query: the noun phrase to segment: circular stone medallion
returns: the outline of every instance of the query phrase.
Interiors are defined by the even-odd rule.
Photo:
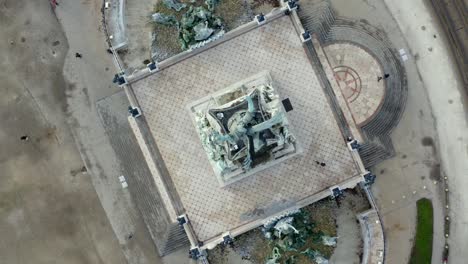
[[[348,103],[351,103],[359,97],[361,90],[361,80],[358,74],[355,70],[350,67],[346,66],[339,66],[334,68],[334,72],[335,78],[341,88],[342,92]]]

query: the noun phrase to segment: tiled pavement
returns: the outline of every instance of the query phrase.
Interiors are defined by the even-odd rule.
[[[348,105],[356,123],[361,125],[371,118],[378,110],[383,101],[385,88],[383,79],[380,81],[376,78],[384,76],[380,65],[376,59],[364,49],[354,44],[344,42],[331,44],[324,47],[325,52],[331,65],[335,71],[335,77],[340,85],[342,92],[347,99]]]
[[[324,45],[331,44],[338,42],[351,42],[363,47],[376,57],[383,69],[383,72],[390,74],[390,78],[385,80],[385,95],[379,111],[374,115],[372,119],[366,122],[360,128],[365,138],[370,139],[362,144],[360,151],[361,158],[366,166],[370,167],[394,155],[395,153],[389,134],[397,125],[404,111],[408,94],[408,90],[405,70],[397,50],[395,50],[392,43],[380,30],[362,21],[341,18],[336,20],[325,40]]]
[[[309,196],[358,174],[355,164],[347,148],[326,98],[298,37],[288,16],[284,16],[261,27],[230,40],[163,70],[133,84],[134,91],[182,202],[199,240],[204,241],[229,230],[257,219],[261,219],[288,207]],[[293,130],[303,148],[303,154],[224,188],[220,188],[202,147],[187,108],[189,103],[263,70],[269,70],[281,96],[290,98],[295,110],[287,114]],[[325,162],[326,166],[317,165],[316,161]]]

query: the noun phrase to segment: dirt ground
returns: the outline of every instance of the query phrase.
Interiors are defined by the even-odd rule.
[[[86,165],[92,182],[123,253],[128,263],[146,264],[151,263],[156,264],[162,262],[157,253],[154,244],[138,210],[127,188],[123,189],[118,179],[123,174],[122,165],[111,145],[107,134],[97,112],[96,103],[99,99],[106,97],[121,90],[118,86],[112,84],[112,79],[117,69],[111,55],[106,52],[107,46],[102,26],[101,0],[88,0],[84,1],[62,0],[55,11],[69,44],[69,50],[66,56],[63,71],[64,78],[68,84],[66,90],[67,118],[82,158]],[[126,116],[128,105],[123,104],[119,114]],[[83,54],[81,59],[75,58],[75,51]]]
[[[312,244],[311,248],[318,250],[333,263],[340,264],[360,263],[360,256],[362,253],[362,242],[360,228],[356,218],[357,214],[371,208],[365,196],[358,188],[350,190],[347,190],[343,196],[336,201],[332,199],[325,199],[302,209],[309,212],[316,229],[321,231],[326,235],[339,237],[337,245],[335,248],[324,246],[320,244]],[[211,264],[264,264],[266,260],[271,255],[274,245],[265,238],[260,227],[235,238],[233,247],[219,246],[208,252],[209,260]],[[297,260],[297,264],[313,264],[315,263],[305,256],[300,256]]]
[[[166,8],[161,0],[151,0],[147,1],[131,0],[127,0],[125,8],[125,20],[126,33],[128,40],[128,48],[119,52],[126,68],[135,69],[146,65],[146,60],[152,59],[156,61],[161,61],[181,52],[177,29],[173,27],[168,27],[152,23],[151,16],[154,12],[159,12],[164,11],[164,13],[175,14],[179,19],[187,8],[183,9],[179,12]],[[261,13],[265,14],[276,8],[280,5],[278,0],[223,0],[218,3],[215,10],[215,15],[221,17],[224,23],[226,32],[246,23],[252,21],[255,15]],[[194,4],[189,0],[180,0],[180,2],[188,4]],[[204,5],[204,0],[195,1]]]
[[[0,0],[0,62],[1,66],[0,79],[2,83],[0,87],[0,114],[2,122],[0,126],[0,232],[0,263],[8,264],[13,263],[64,263],[68,264],[99,263],[126,263],[118,242],[114,235],[67,125],[65,116],[66,104],[65,84],[62,75],[62,68],[68,45],[60,26],[47,1]],[[20,136],[27,136],[27,140],[21,141]]]
[[[151,58],[152,28],[150,15],[153,7],[159,0],[149,0],[145,1],[137,0],[127,0],[125,8],[125,20],[126,33],[128,41],[128,47],[127,51],[122,53],[121,56],[126,68],[133,67],[131,68],[136,68],[147,65],[142,62]]]

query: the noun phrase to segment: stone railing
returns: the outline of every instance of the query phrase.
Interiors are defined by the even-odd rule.
[[[383,230],[380,223],[380,219],[376,210],[375,209],[371,209],[357,215],[361,228],[362,235],[364,244],[363,249],[362,264],[383,264],[385,255]]]
[[[368,246],[368,251],[364,250],[364,252],[362,264],[373,263],[383,264],[385,260],[385,243],[386,239],[381,216],[372,193],[369,186],[362,185],[364,190],[370,203],[372,208],[369,210],[360,214],[357,216],[360,222],[362,228],[364,245],[364,249]],[[372,239],[368,241],[365,239]]]

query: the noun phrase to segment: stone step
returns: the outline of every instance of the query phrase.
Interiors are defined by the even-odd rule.
[[[183,247],[186,247],[190,245],[190,243],[186,234],[183,228],[176,223],[175,223],[170,226],[165,244],[163,247],[161,254],[163,256],[167,255]]]
[[[362,131],[366,134],[367,138],[373,138],[373,142],[362,148],[367,151],[360,151],[364,164],[368,167],[375,165],[380,161],[389,157],[393,156],[394,152],[392,143],[388,136],[391,131],[397,125],[405,106],[407,94],[406,79],[406,74],[396,53],[391,47],[391,43],[384,38],[365,29],[365,26],[358,26],[348,21],[337,20],[337,24],[333,26],[327,39],[329,43],[336,41],[351,41],[356,43],[365,47],[373,53],[381,63],[385,73],[389,73],[391,78],[387,79],[386,88],[386,95],[381,108],[372,121],[361,127]]]
[[[320,41],[324,41],[332,24],[334,23],[335,17],[334,13],[330,5],[327,1],[308,1],[301,3],[301,9],[300,7],[298,14],[303,25],[305,29],[312,33],[315,33]]]
[[[327,1],[314,1],[302,3],[298,14],[305,28],[311,32],[316,34],[323,45],[334,43],[338,41],[346,41],[354,43],[363,47],[374,55],[380,63],[385,73],[390,74],[390,78],[385,80],[386,84],[385,98],[378,112],[371,121],[367,123],[360,128],[363,133],[366,140],[360,151],[364,163],[366,167],[370,167],[394,155],[393,145],[389,136],[390,133],[398,123],[403,113],[406,104],[407,92],[406,73],[400,60],[398,52],[394,49],[392,43],[374,27],[359,21],[351,20],[340,17],[336,17],[330,5]],[[339,111],[341,110],[333,109],[338,112],[337,117],[341,126],[345,126]],[[327,82],[324,82],[325,86],[325,90],[329,97],[334,97],[333,93],[327,92]],[[313,57],[313,49],[309,48]],[[320,64],[315,66],[320,69]],[[322,75],[318,69],[319,76]]]

